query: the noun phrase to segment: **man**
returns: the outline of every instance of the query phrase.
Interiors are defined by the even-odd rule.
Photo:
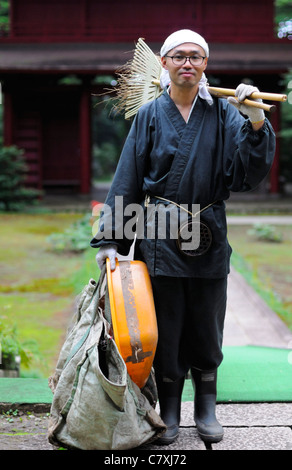
[[[146,213],[150,203],[152,207],[187,206],[191,210],[193,204],[200,204],[201,220],[206,225],[211,236],[208,242],[210,246],[199,256],[189,256],[179,246],[176,240],[171,237],[144,237],[136,243],[135,257],[145,261],[151,277],[158,324],[158,345],[154,362],[161,416],[169,429],[159,442],[166,445],[177,439],[179,430],[181,397],[186,373],[190,370],[195,391],[194,417],[200,437],[207,442],[219,442],[223,436],[223,430],[215,415],[217,370],[222,360],[222,341],[226,302],[226,290],[231,250],[227,240],[225,205],[231,191],[247,191],[256,187],[267,174],[271,166],[275,148],[275,139],[273,131],[262,110],[241,104],[256,88],[242,84],[236,90],[239,102],[235,98],[221,99],[211,97],[207,90],[204,72],[207,66],[209,55],[208,44],[201,36],[191,30],[182,30],[174,33],[167,38],[161,49],[161,59],[164,72],[161,78],[168,87],[159,98],[141,107],[133,123],[124,147],[106,203],[115,215],[115,196],[123,196],[123,208],[132,203],[141,203]],[[115,260],[117,253],[124,255],[128,253],[132,240],[115,236],[121,227],[113,225],[113,238],[100,235],[92,239],[91,246],[100,248],[96,259],[101,267],[108,256],[111,262],[111,269],[115,269]],[[157,216],[149,223],[154,225],[157,235]],[[130,217],[120,217],[123,227]],[[146,215],[145,224],[149,222]]]

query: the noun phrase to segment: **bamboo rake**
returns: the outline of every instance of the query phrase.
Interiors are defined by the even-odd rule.
[[[159,96],[163,91],[160,86],[160,82],[159,78],[162,71],[162,66],[159,59],[144,41],[139,37],[134,53],[133,59],[123,66],[118,72],[118,86],[115,90],[117,93],[118,101],[117,110],[125,112],[126,119],[136,114],[139,108],[145,103],[151,101]],[[254,101],[258,99],[272,101],[287,101],[287,95],[261,92],[255,92],[242,102],[246,105],[262,109],[269,112],[273,112],[277,109],[275,105]],[[236,98],[234,89],[212,87],[208,86],[208,89],[211,95],[218,97],[226,98],[231,96]]]

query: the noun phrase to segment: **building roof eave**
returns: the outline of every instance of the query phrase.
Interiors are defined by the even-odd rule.
[[[135,45],[128,43],[82,43],[74,44],[70,43],[48,44],[10,44],[0,43],[0,73],[65,73],[98,74],[116,70],[132,58]],[[210,44],[210,57],[208,63],[208,71],[227,71],[234,72],[240,70],[252,70],[259,73],[263,71],[273,73],[278,73],[292,68],[292,42],[276,42],[269,44],[226,44],[218,43]],[[159,51],[160,45],[153,43],[149,45],[154,52]]]

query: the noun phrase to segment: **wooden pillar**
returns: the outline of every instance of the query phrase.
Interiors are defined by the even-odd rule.
[[[82,91],[80,103],[80,167],[81,175],[80,190],[81,194],[86,194],[90,193],[91,185],[91,100],[90,89],[86,85]]]

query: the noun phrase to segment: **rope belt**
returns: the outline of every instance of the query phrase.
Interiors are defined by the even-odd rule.
[[[196,216],[204,211],[216,203],[218,201],[215,201],[206,206],[202,209],[194,214],[186,209],[186,208],[175,202],[168,199],[162,197],[154,196],[157,199],[170,203],[175,205],[179,208],[183,210],[193,217],[195,218]],[[145,207],[148,207],[151,197],[152,196],[146,195],[145,198]]]
[[[180,251],[185,255],[194,257],[203,255],[208,251],[211,246],[212,242],[212,233],[208,225],[205,222],[189,221],[179,228],[177,240],[177,245]],[[190,228],[194,227],[196,223],[195,231],[191,230],[192,234],[199,232],[198,247],[194,249],[187,249],[183,247],[185,243],[187,243],[188,236],[190,232]],[[206,206],[202,209],[194,214],[186,209],[186,208],[175,202],[168,199],[162,197],[154,196],[157,199],[173,204],[190,215],[192,218],[196,218],[196,216],[204,211],[216,203],[216,201]],[[145,195],[145,207],[148,207],[151,197],[150,195]]]

